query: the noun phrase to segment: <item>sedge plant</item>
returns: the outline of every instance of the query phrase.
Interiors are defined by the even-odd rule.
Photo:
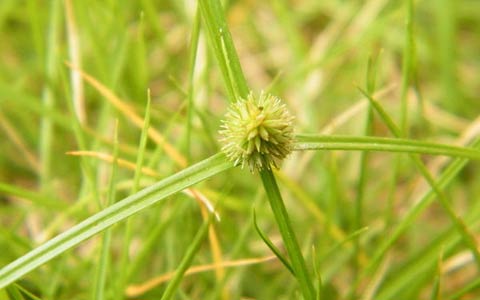
[[[449,250],[457,246],[455,239],[458,235],[478,265],[480,258],[470,226],[457,216],[443,190],[453,177],[459,173],[469,160],[480,160],[479,142],[474,142],[470,148],[407,138],[404,132],[407,126],[407,88],[409,84],[413,52],[412,13],[413,1],[408,1],[409,6],[405,71],[402,81],[402,125],[397,126],[373,96],[374,80],[367,81],[367,92],[360,90],[370,105],[366,132],[371,134],[372,113],[376,112],[395,137],[357,136],[300,133],[296,128],[296,118],[281,98],[267,91],[253,91],[248,84],[226,20],[224,9],[219,0],[199,0],[194,19],[191,43],[189,84],[186,139],[187,159],[183,157],[150,127],[150,95],[144,120],[132,114],[106,87],[74,65],[68,66],[104,96],[124,115],[128,115],[142,131],[139,154],[135,168],[134,186],[129,196],[115,202],[114,177],[118,163],[118,141],[115,137],[112,173],[108,188],[108,205],[84,220],[0,268],[0,289],[7,287],[9,293],[20,299],[25,288],[15,283],[29,273],[97,234],[103,234],[101,253],[92,298],[105,298],[111,234],[110,227],[152,207],[172,195],[186,190],[195,195],[194,185],[237,167],[243,169],[234,172],[243,172],[254,178],[259,176],[286,251],[285,256],[258,227],[255,214],[253,222],[261,237],[283,264],[286,275],[295,277],[299,292],[305,300],[326,299],[326,289],[322,284],[322,268],[311,262],[300,245],[309,244],[297,237],[304,237],[292,224],[291,215],[280,191],[279,184],[293,185],[279,169],[292,152],[341,150],[362,152],[361,182],[358,189],[363,190],[366,177],[367,152],[392,152],[410,155],[414,164],[429,184],[429,192],[408,211],[403,220],[396,224],[391,235],[385,238],[367,264],[361,264],[361,248],[359,236],[367,230],[361,227],[363,194],[359,194],[355,214],[355,231],[352,235],[340,237],[341,243],[333,246],[331,252],[353,239],[355,253],[360,253],[355,260],[356,280],[347,292],[354,299],[363,279],[379,271],[388,249],[422,211],[437,197],[453,225],[453,229],[445,234],[445,242],[442,246]],[[229,105],[218,129],[218,140],[221,150],[207,158],[187,166],[192,159],[194,102],[193,96],[194,68],[201,29],[206,32],[208,46],[215,58],[215,64],[220,69],[226,99]],[[148,136],[157,143],[160,150],[170,155],[181,170],[141,189],[139,183]],[[180,285],[215,220],[215,213],[207,214],[163,293],[161,300],[174,299]],[[24,106],[39,111],[47,111],[53,115],[42,122],[40,152],[43,158],[41,188],[48,191],[51,158],[49,148],[52,142],[51,119],[68,128],[68,119],[49,111],[53,104],[48,84],[44,94],[44,107]],[[294,26],[282,1],[274,1],[275,12],[284,17],[284,26],[298,62],[304,54],[304,46],[297,37]],[[417,154],[445,156],[455,158],[437,180],[427,171]],[[380,293],[378,299],[392,299],[397,291],[409,283],[404,272],[392,277],[389,289]],[[49,208],[59,204],[0,182],[0,190],[38,200]],[[134,235],[131,224],[127,221],[121,263],[123,270],[129,264],[128,250]],[[115,298],[121,298],[128,281],[129,272],[119,276]],[[54,5],[51,29],[52,39],[58,32],[58,7]],[[56,76],[53,65],[53,49],[47,52],[48,78]],[[294,195],[303,201],[309,197],[300,189],[293,187]],[[451,298],[459,297],[479,284],[477,280]],[[12,96],[16,93],[10,86],[0,86],[1,91]],[[74,129],[78,139],[82,141],[81,124],[75,124]],[[439,266],[437,258],[432,255],[425,260]],[[91,165],[85,160],[85,168],[90,175]],[[137,39],[141,53],[143,35]],[[438,297],[439,288],[436,281],[434,298]],[[115,78],[109,83],[114,86]]]

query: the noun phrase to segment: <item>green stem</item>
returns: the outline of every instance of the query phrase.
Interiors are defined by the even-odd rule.
[[[59,29],[61,20],[60,7],[60,1],[51,1],[50,12],[50,20],[47,39],[45,66],[45,75],[47,82],[44,87],[42,93],[42,103],[44,110],[52,110],[55,105],[54,92],[53,94],[52,88],[48,82],[53,82],[53,80],[56,76],[56,57],[57,41],[59,33]],[[40,180],[40,188],[44,191],[49,189],[51,173],[52,157],[52,148],[54,129],[53,123],[51,117],[47,115],[43,115],[40,124],[40,131],[39,135],[40,139],[39,148],[39,153],[41,165]]]
[[[202,0],[198,1],[205,27],[208,33],[209,43],[212,48],[215,55],[224,79],[228,97],[231,102],[237,101],[239,97],[243,98],[248,95],[249,89],[240,64],[230,32],[228,28],[223,8],[219,0]]]
[[[219,153],[193,165],[146,188],[108,207],[55,237],[46,242],[40,246],[0,269],[0,290],[29,272],[87,239],[113,225],[149,207],[171,195],[209,178],[232,167],[232,163],[228,162],[223,154]]]
[[[211,214],[207,220],[203,224],[200,228],[182,260],[176,271],[174,276],[166,288],[161,300],[167,300],[172,299],[176,292],[187,270],[190,266],[192,262],[195,255],[199,249],[208,231],[209,226],[213,218],[213,214]]]
[[[405,43],[403,51],[402,76],[401,91],[401,114],[400,129],[403,136],[407,136],[408,124],[408,102],[407,100],[409,87],[411,83],[413,74],[413,64],[415,52],[414,36],[413,29],[414,7],[413,0],[408,0],[406,10],[407,10],[406,19],[406,28]],[[371,94],[371,91],[368,92]]]
[[[95,273],[95,282],[93,288],[93,299],[104,299],[105,297],[107,284],[107,278],[109,271],[111,259],[110,254],[110,250],[112,239],[112,233],[110,227],[104,231],[102,239],[100,257]],[[117,170],[118,148],[118,120],[115,125],[114,134],[113,157],[113,163],[112,163],[108,189],[107,200],[108,201],[107,206],[111,206],[115,201],[115,197],[116,193],[115,188],[115,178]]]
[[[463,221],[456,213],[454,210],[450,200],[437,183],[427,168],[420,159],[419,157],[409,153],[409,156],[417,168],[423,176],[437,196],[440,203],[463,239],[465,244],[471,250],[477,265],[477,267],[480,271],[480,252],[477,247],[476,238]],[[361,90],[375,110],[380,116],[382,118],[389,129],[397,138],[402,136],[401,130],[392,120],[376,100],[369,94]]]
[[[271,170],[265,169],[259,172],[273,212],[290,259],[296,277],[298,281],[303,295],[306,300],[311,300],[315,299],[315,295],[314,288],[312,283],[302,254],[294,232],[285,206],[278,187],[274,176]]]
[[[200,13],[199,9],[197,9],[192,30],[192,34],[190,44],[191,49],[189,61],[190,67],[189,73],[189,77],[188,100],[187,117],[186,132],[186,145],[185,150],[187,154],[187,160],[190,164],[191,160],[191,142],[192,122],[193,114],[195,107],[194,99],[195,85],[195,71],[197,56],[199,40],[200,32]]]

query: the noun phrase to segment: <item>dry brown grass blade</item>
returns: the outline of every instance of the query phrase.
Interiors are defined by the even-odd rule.
[[[190,268],[186,271],[185,276],[191,275],[203,272],[214,270],[219,267],[226,268],[244,266],[262,263],[272,260],[277,257],[273,255],[268,257],[256,258],[244,259],[232,261],[225,261],[219,266],[213,264],[194,266]],[[161,284],[168,281],[174,276],[175,272],[174,271],[153,278],[143,283],[131,285],[126,289],[125,294],[129,297],[137,297],[143,294]]]
[[[94,139],[111,148],[113,146],[113,142],[109,138],[104,136],[100,134],[95,130],[87,126],[83,126],[83,131],[90,137]],[[134,157],[137,153],[138,149],[138,147],[123,143],[119,143],[118,148],[121,154],[122,153],[128,154]]]
[[[223,281],[225,275],[225,271],[222,265],[223,261],[222,257],[223,257],[222,251],[215,228],[212,224],[209,228],[208,236],[209,238],[210,247],[212,250],[212,255],[213,261],[216,266],[215,273],[216,278],[219,282]],[[195,198],[198,201],[202,202],[205,206],[201,206],[201,210],[203,219],[207,220],[209,215],[207,210],[214,211],[213,207],[209,208],[208,206],[210,202],[204,195],[193,189],[189,189],[186,193],[188,194],[191,193],[191,196]]]
[[[67,62],[66,65],[80,73],[83,79],[87,81],[92,86],[112,104],[117,109],[123,114],[136,126],[140,129],[144,126],[143,118],[142,118],[133,111],[135,110],[124,101],[117,96],[109,89],[97,80],[77,67]],[[186,158],[173,147],[165,138],[165,137],[152,127],[148,128],[148,135],[154,142],[163,147],[166,154],[181,167],[186,167],[187,163]]]
[[[114,162],[113,156],[103,153],[92,151],[70,151],[65,154],[76,156],[88,156],[97,158],[110,163]],[[136,165],[133,163],[124,159],[117,158],[117,164],[121,167],[130,170],[135,171]],[[142,167],[141,172],[146,175],[156,178],[160,178],[160,174],[154,170],[146,167]]]
[[[215,213],[218,220],[219,218],[218,214],[214,211],[214,207],[209,199],[204,195],[200,192],[191,188],[189,188],[182,191],[187,195],[191,197],[197,201],[201,206],[206,208],[208,212]],[[94,157],[109,163],[113,163],[114,159],[112,155],[104,153],[92,151],[70,151],[65,154],[76,156],[87,156]],[[132,171],[135,171],[136,166],[135,163],[129,161],[121,158],[117,158],[117,162],[118,166]],[[143,174],[154,178],[161,178],[160,174],[154,170],[146,167],[144,167],[140,170]],[[208,217],[207,215],[203,215],[205,221]]]

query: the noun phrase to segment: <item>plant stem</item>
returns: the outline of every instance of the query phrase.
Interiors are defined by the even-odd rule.
[[[192,242],[190,247],[187,249],[186,253],[176,271],[174,276],[166,288],[161,300],[168,300],[173,298],[187,270],[190,266],[194,258],[196,253],[199,249],[203,240],[207,234],[209,226],[213,218],[213,212],[199,229]]]
[[[234,43],[227,25],[224,10],[219,0],[200,0],[198,3],[200,8],[209,40],[210,45],[215,55],[224,79],[228,98],[232,102],[238,101],[238,97],[244,98],[248,95],[249,89],[241,67],[239,59],[235,49]]]
[[[52,149],[54,130],[54,126],[51,117],[45,114],[43,115],[40,123],[39,134],[40,141],[39,146],[39,153],[41,165],[40,174],[40,186],[41,190],[45,191],[49,189],[51,179],[52,155]],[[57,42],[61,20],[60,7],[60,1],[51,1],[50,10],[50,20],[47,38],[45,65],[45,75],[48,82],[52,82],[56,76],[56,62],[57,64],[56,57]],[[42,105],[45,111],[52,109],[55,105],[55,101],[54,94],[50,85],[46,83],[42,92]]]
[[[300,288],[306,300],[311,300],[315,299],[315,295],[314,288],[303,257],[294,232],[284,203],[274,176],[271,170],[265,169],[259,172],[273,212],[290,259],[296,277],[300,285]]]
[[[113,225],[155,204],[169,196],[195,184],[233,167],[231,163],[226,161],[225,156],[219,153],[201,161],[138,192],[108,207],[84,220],[84,221],[65,231],[7,265],[0,268],[0,290],[29,272],[87,239]]]

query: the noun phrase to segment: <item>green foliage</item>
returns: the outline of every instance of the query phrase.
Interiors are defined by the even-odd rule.
[[[0,1],[0,200],[0,299],[241,299],[381,299],[477,299],[480,295],[478,242],[480,211],[480,175],[477,171],[480,155],[478,89],[480,85],[480,4],[475,1],[374,1],[233,1],[199,0],[196,7],[187,1],[27,1],[22,6],[11,0]],[[282,99],[295,119],[293,150],[275,169],[254,174],[236,167],[221,153],[220,128],[230,103],[263,90]]]

